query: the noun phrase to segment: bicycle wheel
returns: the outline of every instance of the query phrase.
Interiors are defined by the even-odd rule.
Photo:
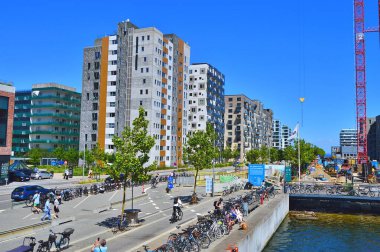
[[[269,198],[272,199],[276,196],[275,195],[272,191],[272,193],[269,193]]]
[[[64,237],[60,242],[60,246],[59,244],[60,249],[65,248],[69,246],[70,239],[68,237]]]
[[[178,212],[178,219],[179,221],[182,220],[183,214],[182,210]]]
[[[185,246],[183,251],[190,252],[196,252],[200,251],[200,248],[198,243],[194,241],[189,241],[191,242],[188,242]]]
[[[33,206],[33,196],[31,195],[32,196],[28,196],[30,197],[26,200],[25,201],[26,206],[30,207]]]
[[[37,248],[37,252],[47,252],[51,250],[47,247],[43,245],[41,245]]]
[[[201,249],[207,249],[210,245],[211,241],[210,237],[206,234],[202,234],[200,238],[198,240],[199,245]]]

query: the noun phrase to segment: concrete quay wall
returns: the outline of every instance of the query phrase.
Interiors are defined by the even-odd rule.
[[[289,194],[281,194],[260,206],[246,217],[246,222],[248,225],[248,230],[235,230],[231,232],[231,234],[224,239],[209,251],[232,251],[228,249],[237,246],[239,252],[256,252],[262,251],[289,212]]]
[[[380,197],[362,197],[350,196],[328,195],[312,195],[290,194],[289,200],[290,210],[303,211],[329,212],[332,213],[346,213],[353,214],[357,213],[362,214],[380,214]]]

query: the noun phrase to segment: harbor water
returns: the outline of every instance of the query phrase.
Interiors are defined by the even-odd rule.
[[[305,251],[309,252],[316,251],[320,252],[331,251],[347,252],[345,251],[365,252],[380,251],[380,216],[359,215],[337,214],[317,213],[317,220],[300,220],[288,215],[284,220],[265,248],[264,252],[295,251],[300,252]]]

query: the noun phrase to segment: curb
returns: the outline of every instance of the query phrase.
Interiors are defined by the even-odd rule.
[[[113,202],[110,203],[109,207],[111,210],[114,206],[122,203],[122,199],[121,201],[117,201]],[[143,198],[148,196],[148,194],[144,193],[146,194],[144,194],[134,197],[134,200],[139,200],[137,199]],[[130,198],[126,199],[126,202],[133,200],[131,199],[133,198]]]
[[[43,227],[48,226],[50,225],[52,221],[43,221],[43,222],[30,225],[19,227],[4,231],[0,232],[0,238],[2,238],[11,235],[23,232],[27,230],[32,230],[30,231]]]

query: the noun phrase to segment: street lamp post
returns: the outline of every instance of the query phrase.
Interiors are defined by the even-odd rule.
[[[84,174],[86,159],[85,160],[86,151],[86,141],[84,141],[84,160],[82,170],[82,181],[84,181]]]

